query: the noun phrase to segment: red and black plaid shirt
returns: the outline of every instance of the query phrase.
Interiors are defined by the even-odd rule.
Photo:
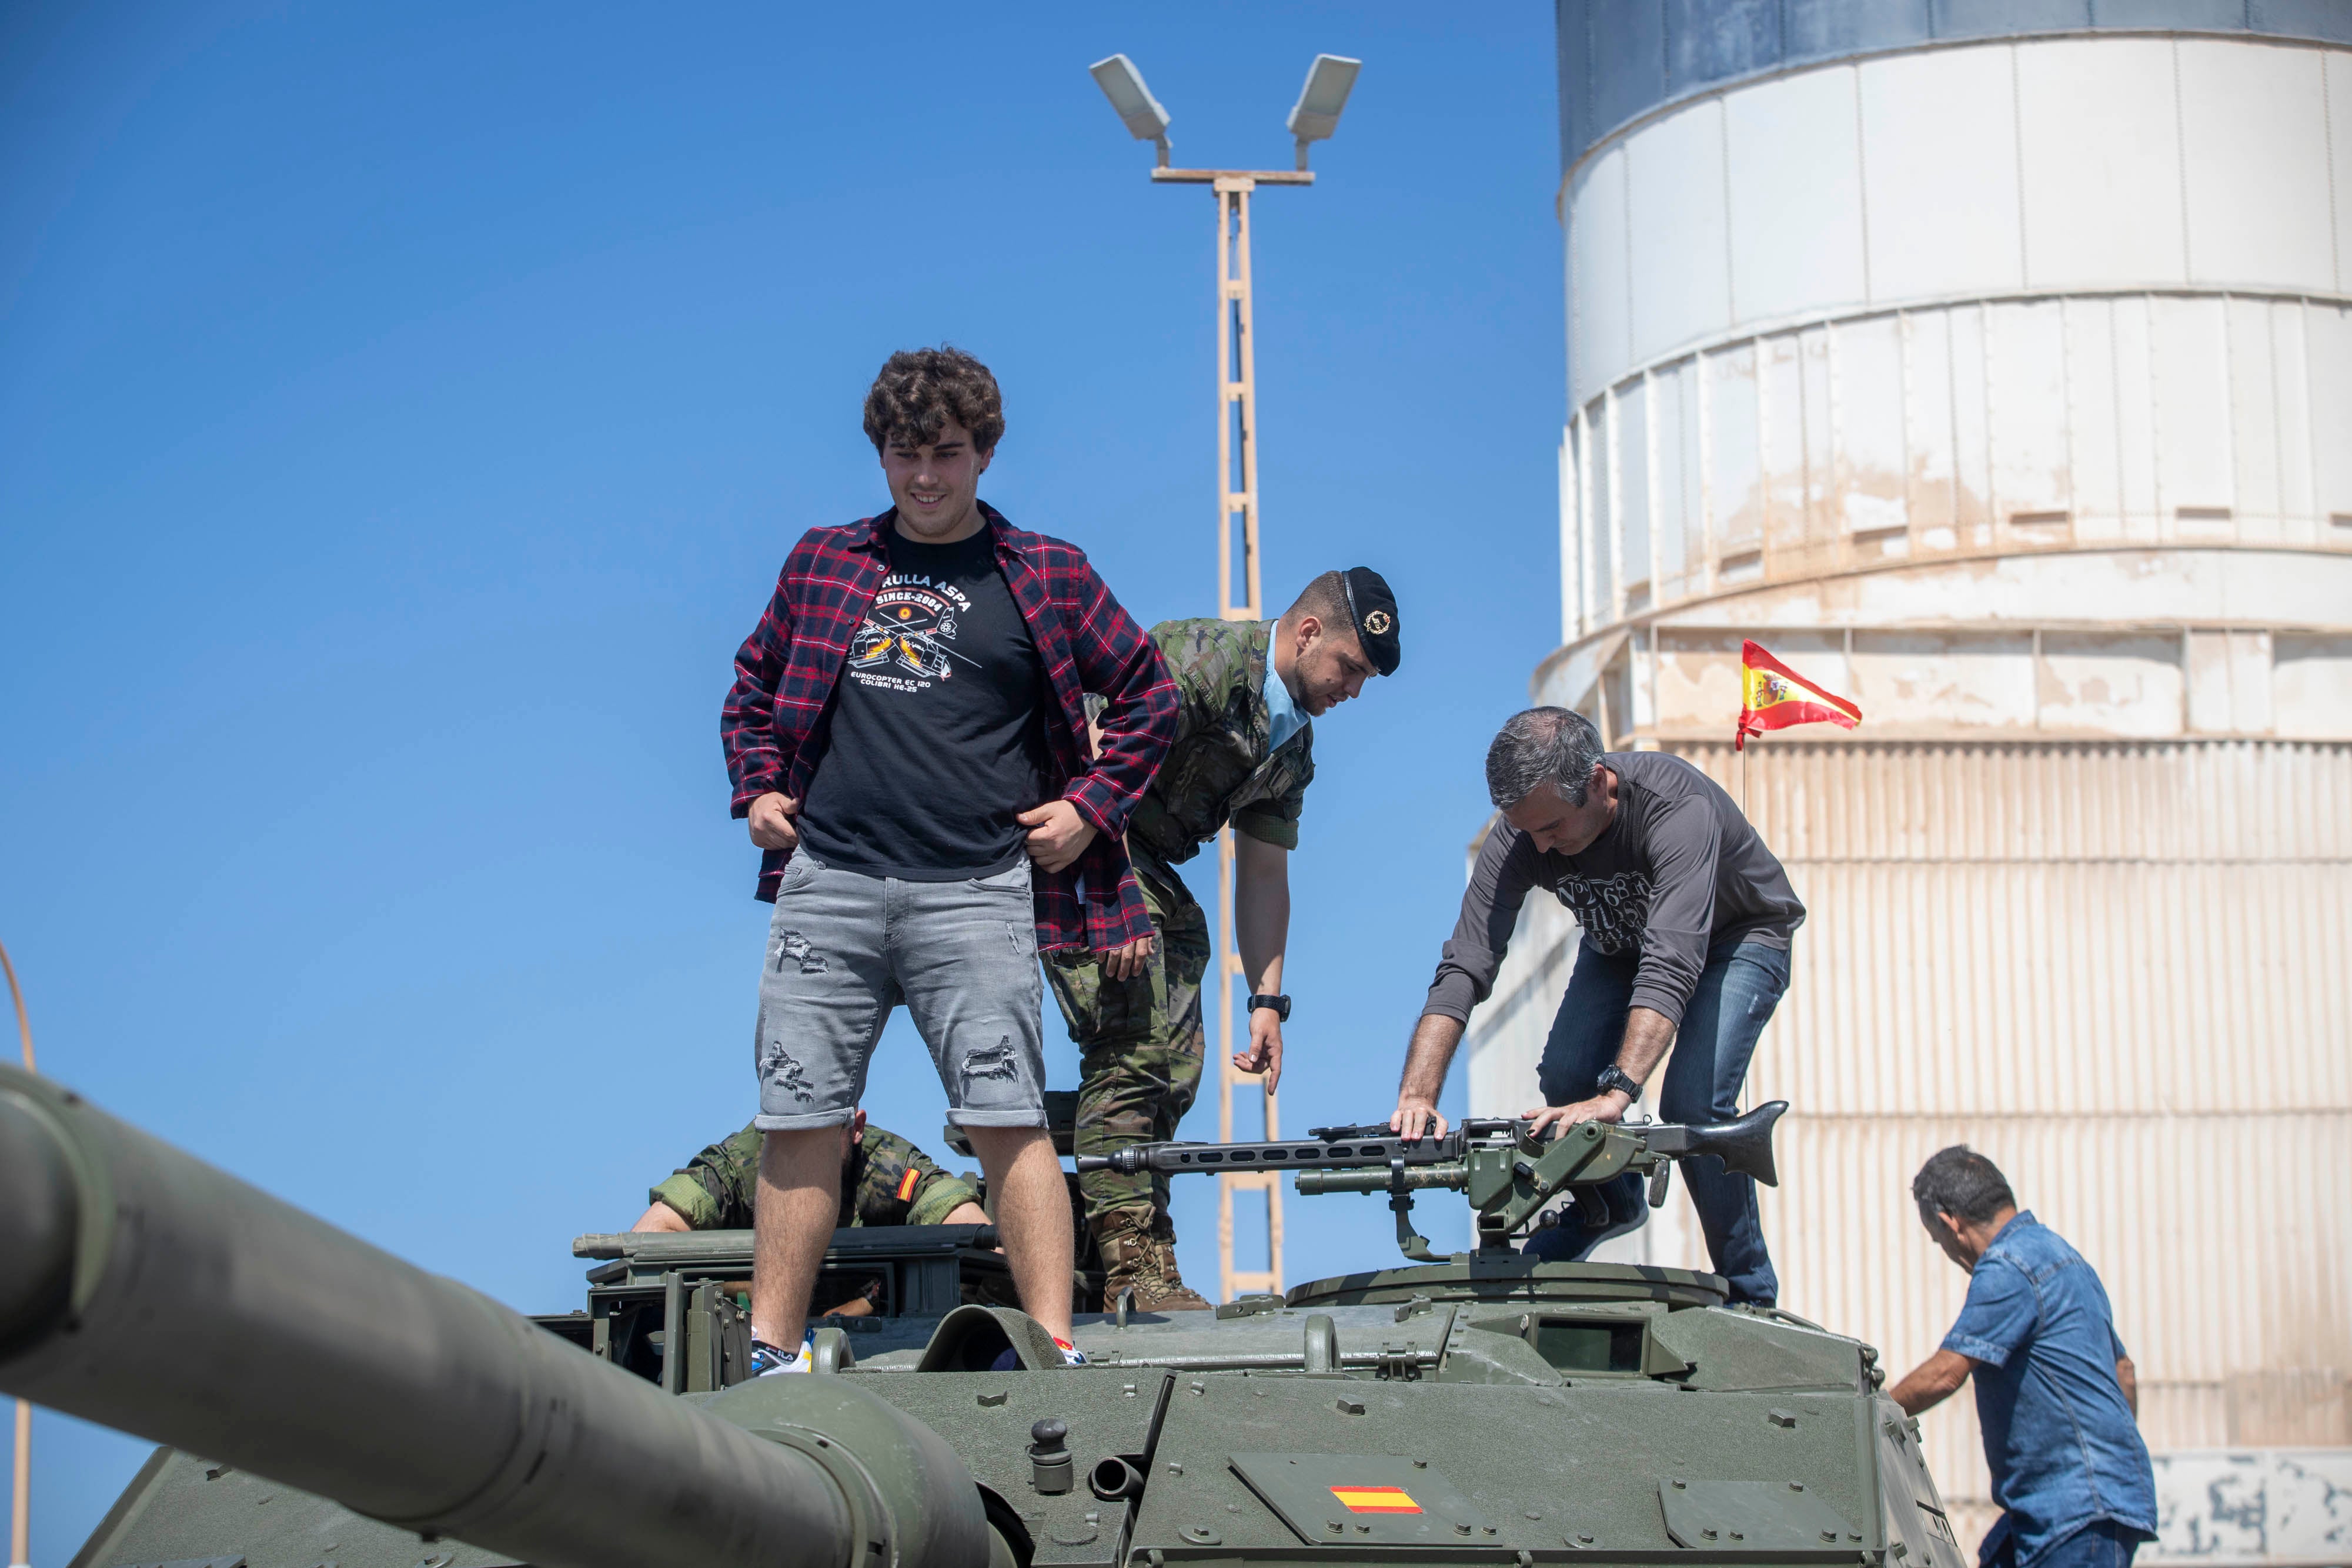
[[[1055,698],[1045,721],[1052,788],[1097,831],[1080,860],[1060,873],[1036,873],[1034,907],[1038,947],[1108,950],[1150,933],[1149,918],[1121,841],[1129,817],[1177,733],[1177,688],[1156,646],[1110,593],[1080,549],[1059,539],[1019,529],[982,503],[1000,569],[1036,643]],[[772,791],[803,800],[824,754],[828,736],[822,723],[852,640],[889,568],[886,534],[896,516],[887,512],[848,526],[810,529],[791,552],[761,622],[735,656],[736,676],[722,710],[722,740],[733,787],[732,815],[742,818],[758,797]],[[1089,692],[1104,696],[1099,756],[1087,763],[1085,698]],[[756,896],[772,902],[790,852],[764,852]]]

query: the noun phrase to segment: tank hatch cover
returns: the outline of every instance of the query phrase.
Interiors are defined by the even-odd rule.
[[[1494,1547],[1498,1531],[1441,1472],[1426,1461],[1397,1457],[1285,1453],[1230,1454],[1229,1463],[1255,1493],[1305,1542],[1336,1547],[1381,1545]]]
[[[1863,1544],[1863,1537],[1839,1512],[1796,1482],[1703,1480],[1668,1478],[1658,1484],[1667,1533],[1682,1547],[1709,1552],[1853,1550]]]

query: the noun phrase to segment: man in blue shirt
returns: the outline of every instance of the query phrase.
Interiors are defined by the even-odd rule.
[[[1972,1277],[1963,1310],[1940,1348],[1896,1385],[1891,1397],[1914,1416],[1948,1396],[1973,1375],[1993,1499],[2005,1511],[1979,1552],[1985,1568],[2126,1568],[2139,1543],[2157,1534],[2153,1470],[2137,1425],[2135,1369],[2114,1329],[2109,1301],[2094,1270],[2069,1244],[2017,1207],[2011,1188],[1991,1161],[1960,1145],[1933,1155],[1912,1184],[1922,1221],[1945,1254]]]

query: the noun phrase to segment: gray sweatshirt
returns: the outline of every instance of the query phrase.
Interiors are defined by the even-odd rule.
[[[1538,851],[1531,839],[1499,817],[1487,834],[1464,898],[1456,928],[1445,945],[1423,1011],[1467,1021],[1471,1009],[1487,998],[1530,887],[1549,888],[1580,923],[1583,941],[1606,955],[1639,954],[1631,1005],[1652,1009],[1677,1023],[1713,946],[1750,940],[1783,949],[1806,914],[1779,862],[1725,791],[1683,758],[1658,752],[1608,753],[1602,760],[1620,779],[1617,815],[1598,839],[1577,856]]]

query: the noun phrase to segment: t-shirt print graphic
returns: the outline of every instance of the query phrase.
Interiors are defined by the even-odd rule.
[[[1653,886],[1647,876],[1629,870],[1603,879],[1570,876],[1554,889],[1560,901],[1575,914],[1582,928],[1583,937],[1601,952],[1613,956],[1636,946],[1645,929]]]
[[[887,578],[849,647],[848,670],[852,678],[866,688],[915,693],[929,689],[932,683],[952,677],[957,662],[978,668],[978,664],[952,647],[958,630],[958,613],[971,611],[971,599],[951,584],[936,583],[927,576],[895,573]]]

